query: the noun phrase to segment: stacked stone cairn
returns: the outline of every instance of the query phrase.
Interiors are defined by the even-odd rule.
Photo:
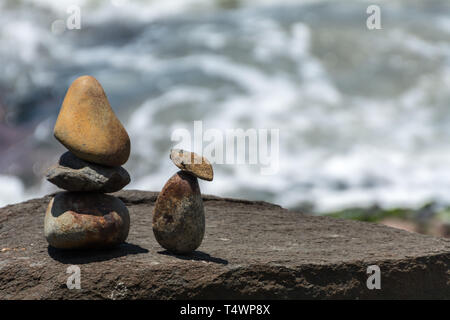
[[[44,230],[46,239],[52,247],[64,249],[74,249],[112,247],[124,242],[128,236],[130,221],[128,210],[122,201],[116,197],[104,194],[120,190],[131,181],[128,172],[121,166],[128,160],[130,152],[130,140],[126,131],[114,113],[102,87],[96,79],[90,76],[83,76],[76,79],[68,89],[54,128],[54,137],[69,150],[60,157],[58,164],[47,171],[46,180],[67,191],[58,193],[51,199],[45,215]]]
[[[196,250],[200,245],[203,239],[205,231],[205,216],[203,202],[197,178],[209,181],[213,181],[213,171],[212,166],[207,159],[196,154],[178,149],[173,149],[170,153],[170,158],[177,167],[181,170],[176,173],[168,180],[159,194],[155,204],[153,216],[153,232],[158,243],[170,252],[177,254],[189,254]]]

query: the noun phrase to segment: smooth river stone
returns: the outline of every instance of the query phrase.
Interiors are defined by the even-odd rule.
[[[160,245],[169,251],[176,254],[189,254],[199,247],[203,239],[205,231],[205,217],[203,203],[197,178],[188,173],[183,171],[179,171],[169,179],[159,194],[154,207],[153,224],[153,231],[156,239]]]
[[[65,190],[70,191],[86,191],[108,193],[119,191],[130,182],[130,177],[127,171],[122,167],[107,167],[85,161],[77,157],[72,152],[65,152],[60,158],[58,165],[50,168],[47,172],[46,177],[48,181]]]
[[[124,242],[128,236],[130,221],[128,210],[121,200],[112,196],[99,193],[65,192],[60,192],[50,202],[45,215],[44,230],[45,237],[48,243],[53,247],[63,249],[71,249],[94,248],[111,247]]]
[[[172,149],[170,153],[170,158],[175,165],[181,170],[189,172],[199,178],[204,180],[211,181],[213,180],[213,169],[211,163],[204,157],[199,156],[195,153],[179,149]]]
[[[75,80],[69,88],[64,99],[63,103],[54,128],[54,136],[66,147],[78,157],[84,160],[107,166],[119,166],[123,164],[128,160],[130,152],[130,140],[126,131],[116,116],[109,103],[105,93],[99,82],[93,76],[81,76]]]

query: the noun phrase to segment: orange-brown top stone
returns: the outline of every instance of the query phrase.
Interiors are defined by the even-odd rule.
[[[69,88],[64,99],[63,103],[54,128],[54,136],[67,148],[78,157],[84,160],[107,166],[119,166],[123,164],[128,160],[130,152],[130,140],[126,131],[116,116],[109,103],[105,93],[99,82],[93,76],[81,76],[75,80]]]
[[[184,171],[186,171],[201,179],[209,181],[213,181],[213,169],[211,163],[204,157],[199,156],[195,153],[186,151],[179,149],[172,149],[170,153],[170,158],[177,167]]]

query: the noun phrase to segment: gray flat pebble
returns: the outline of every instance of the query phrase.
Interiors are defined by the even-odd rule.
[[[85,191],[107,193],[115,192],[120,190],[130,182],[130,177],[127,171],[122,167],[108,167],[85,161],[77,157],[72,152],[66,152],[61,157],[58,165],[52,167],[47,171],[46,178],[48,181],[65,190],[70,191]]]

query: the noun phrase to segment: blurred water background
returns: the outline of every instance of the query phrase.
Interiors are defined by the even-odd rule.
[[[203,120],[203,128],[280,128],[280,171],[274,176],[261,176],[256,165],[215,165],[215,181],[201,184],[203,193],[270,201],[291,208],[308,208],[312,211],[322,213],[350,207],[417,208],[429,202],[442,206],[450,205],[450,1],[376,1],[159,0],[155,1],[123,0],[84,1],[68,0],[0,0],[0,206],[43,195],[57,189],[43,179],[44,171],[54,163],[65,149],[52,137],[52,130],[64,95],[71,82],[80,75],[88,74],[97,78],[103,86],[112,106],[129,133],[132,143],[131,158],[125,166],[132,176],[132,182],[127,188],[159,190],[176,169],[168,158],[169,149],[175,144],[170,139],[173,130],[179,128],[193,129],[193,120]],[[81,7],[81,29],[62,31],[54,21],[69,17],[66,8],[73,4]],[[368,4],[378,4],[381,8],[382,30],[367,30]]]

